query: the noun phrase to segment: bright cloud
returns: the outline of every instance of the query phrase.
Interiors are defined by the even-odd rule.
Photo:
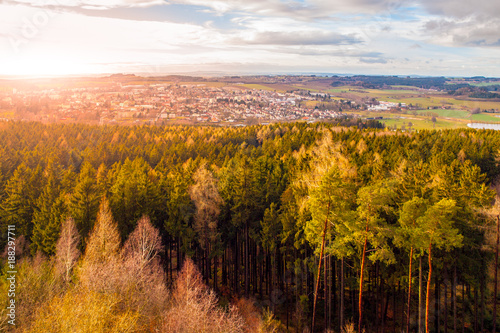
[[[294,72],[313,71],[340,73],[479,75],[500,75],[500,66],[497,61],[500,50],[500,2],[487,0],[419,0],[352,0],[208,0],[6,0],[0,4],[0,74],[30,73],[125,72],[139,71],[156,73],[182,70],[189,71],[207,70]]]
[[[165,4],[165,1],[161,0],[8,0],[7,3],[15,3],[25,5],[30,5],[36,7],[85,7],[95,9],[102,9],[120,7],[147,7],[157,5]]]

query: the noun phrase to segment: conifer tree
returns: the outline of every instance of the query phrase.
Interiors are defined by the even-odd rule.
[[[121,241],[116,222],[114,220],[107,199],[102,199],[100,206],[98,216],[88,240],[79,273],[79,277],[82,284],[93,288],[99,291],[113,291],[116,287],[116,280],[120,278],[120,270],[121,266],[120,257],[120,247]]]
[[[96,175],[95,171],[90,163],[84,162],[75,186],[69,199],[69,215],[73,218],[80,233],[84,239],[87,237],[94,224],[98,211],[101,194],[97,186],[96,179]]]
[[[31,222],[32,220],[36,199],[41,189],[39,184],[41,177],[41,171],[39,167],[34,170],[32,170],[24,164],[20,164],[16,169],[11,177],[8,181],[5,187],[5,197],[1,205],[1,214],[4,225],[16,225],[16,229],[18,233],[24,235],[29,241],[31,238],[33,226]]]
[[[429,323],[430,289],[432,274],[432,248],[440,249],[443,248],[449,251],[452,248],[462,246],[462,241],[463,237],[453,225],[453,216],[456,211],[456,202],[450,199],[442,199],[427,209],[424,215],[417,219],[417,223],[422,227],[417,229],[418,235],[417,235],[420,240],[419,244],[426,245],[421,249],[427,252],[428,256],[429,270],[428,275],[426,297],[426,306],[425,321],[426,333],[430,332]]]
[[[360,332],[363,328],[363,293],[364,273],[366,262],[367,250],[371,247],[369,258],[372,261],[380,261],[390,263],[395,263],[395,258],[392,249],[389,244],[388,240],[390,235],[390,230],[388,218],[394,213],[395,183],[393,180],[383,180],[361,188],[358,192],[357,200],[358,206],[357,210],[358,216],[356,222],[349,227],[353,241],[362,247],[361,254],[358,306],[359,317],[358,318],[358,329]]]
[[[211,265],[211,255],[212,247],[218,237],[217,222],[218,217],[222,203],[222,199],[217,188],[217,183],[211,172],[207,168],[206,163],[203,163],[193,175],[194,184],[190,187],[189,191],[191,199],[194,203],[196,208],[196,212],[194,216],[194,229],[200,238],[200,244],[205,253],[205,267],[203,271],[205,274],[205,279],[208,279]]]
[[[59,168],[50,160],[45,171],[45,184],[41,194],[36,200],[36,206],[33,215],[33,232],[31,248],[32,252],[42,251],[46,254],[54,254],[61,227],[61,222],[65,219],[66,211],[66,207],[64,197],[64,193],[60,184],[59,173]]]
[[[414,198],[404,203],[399,212],[399,224],[400,228],[396,230],[395,239],[395,243],[400,246],[410,250],[409,252],[408,287],[407,316],[406,331],[409,332],[410,326],[410,307],[412,284],[412,264],[414,256],[414,249],[416,248],[421,252],[416,254],[421,257],[422,253],[421,233],[423,232],[422,227],[418,222],[421,222],[421,218],[425,213],[428,207],[428,201],[419,197],[414,197]]]

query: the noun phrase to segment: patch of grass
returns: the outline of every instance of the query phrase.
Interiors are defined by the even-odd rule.
[[[454,121],[438,119],[435,124],[431,120],[427,119],[401,119],[395,118],[393,119],[381,120],[385,125],[393,127],[396,126],[399,130],[403,125],[407,130],[409,127],[408,125],[410,121],[413,124],[411,128],[414,130],[427,129],[434,129],[438,130],[442,129],[446,129],[463,128],[467,127],[465,122],[454,122]]]
[[[494,122],[500,122],[500,118],[490,115],[482,113],[483,114],[476,114],[472,115],[472,120],[475,121]]]
[[[351,112],[360,115],[364,118],[369,117],[379,117],[388,118],[380,120],[382,122],[387,126],[400,128],[404,125],[408,130],[408,123],[412,122],[412,129],[416,130],[425,129],[444,129],[463,128],[467,127],[468,119],[456,118],[444,119],[438,115],[435,125],[432,122],[430,116],[407,114],[400,114],[381,112]],[[429,112],[434,111],[453,111],[451,110],[429,110]],[[459,109],[454,111],[460,111]]]
[[[464,110],[449,110],[438,109],[434,110],[421,110],[417,111],[419,115],[426,116],[433,113],[438,115],[438,117],[448,118],[452,118],[468,120],[488,122],[500,122],[500,117],[495,117],[495,116],[483,113],[477,114],[472,115],[472,118],[471,117],[469,112]]]
[[[427,114],[435,114],[439,117],[452,118],[464,119],[468,119],[470,117],[470,113],[464,110],[451,110],[436,109],[434,110],[420,110],[416,112],[420,115],[427,116]]]
[[[473,83],[469,83],[471,86],[484,87],[496,85],[500,85],[500,81],[495,81],[493,82],[487,82]]]

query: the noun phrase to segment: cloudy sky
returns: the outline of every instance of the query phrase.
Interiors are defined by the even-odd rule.
[[[500,76],[500,1],[495,0],[292,0],[23,0],[0,0],[0,75],[47,75],[130,72],[151,74],[199,72],[204,73],[332,73],[472,76],[476,75]]]

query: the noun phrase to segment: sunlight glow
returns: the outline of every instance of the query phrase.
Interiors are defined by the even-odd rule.
[[[98,70],[90,65],[84,63],[79,59],[68,57],[63,57],[55,55],[43,55],[31,54],[1,63],[0,66],[0,72],[7,75],[51,76],[55,76],[77,74],[89,74],[94,73]]]

